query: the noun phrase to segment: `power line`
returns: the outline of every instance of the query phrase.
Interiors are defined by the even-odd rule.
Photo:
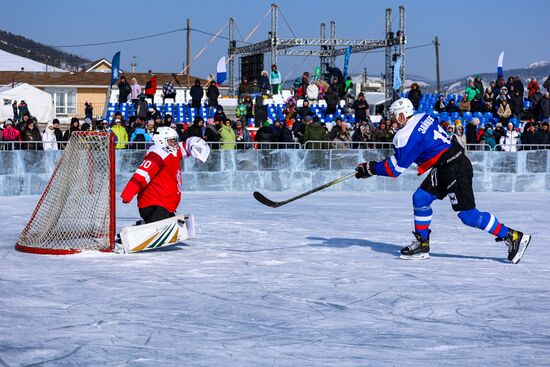
[[[241,43],[244,38],[242,35],[242,34],[236,22],[234,24],[237,31],[241,39]]]
[[[279,7],[279,12],[281,15],[283,19],[283,20],[289,29],[291,33],[294,38],[297,38],[292,28],[286,19],[286,18],[283,13],[280,9]]]
[[[433,43],[431,43],[427,44],[419,45],[407,47],[404,49],[409,50],[416,49],[418,48],[429,47],[433,46]],[[375,51],[367,51],[367,53],[383,53],[386,51],[384,50],[379,50]]]
[[[190,28],[191,31],[196,31],[194,32],[200,33],[211,36],[216,36],[214,35],[216,34],[205,31],[194,28]],[[216,37],[224,39],[229,40],[229,38],[224,36],[219,35]],[[236,40],[237,42],[241,42],[242,41]]]
[[[111,41],[99,42],[82,44],[64,45],[56,45],[50,47],[59,48],[66,48],[85,47],[115,44],[130,42],[140,40],[152,38],[166,35],[174,33],[186,31],[188,28],[180,28],[164,32],[147,35],[127,39]],[[190,28],[190,30],[199,33],[211,36],[216,35],[213,33],[194,28]],[[219,36],[217,37],[224,39],[229,40],[229,37]],[[243,42],[237,40],[237,42]]]
[[[159,33],[138,37],[128,39],[112,41],[82,44],[70,45],[57,45],[51,47],[62,48],[82,47],[95,46],[112,44],[128,42],[145,39],[161,36],[186,30],[186,28],[180,28],[173,30]]]

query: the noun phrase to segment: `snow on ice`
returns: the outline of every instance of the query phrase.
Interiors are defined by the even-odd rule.
[[[2,311],[0,318],[0,366],[376,366],[547,366],[550,360],[550,290],[548,193],[478,193],[478,208],[491,211],[506,224],[533,234],[533,240],[522,261],[515,266],[505,262],[506,248],[484,232],[463,226],[446,200],[434,204],[431,260],[423,261],[399,261],[399,249],[412,239],[411,193],[319,193],[274,210],[257,203],[249,193],[185,193],[179,212],[192,212],[198,221],[198,238],[167,250],[130,255],[93,253],[65,256],[33,255],[14,251],[14,245],[38,197],[0,197],[4,225],[0,235],[0,288]],[[118,206],[118,227],[132,223],[139,217],[134,204]],[[275,201],[287,198],[290,193],[268,193]]]

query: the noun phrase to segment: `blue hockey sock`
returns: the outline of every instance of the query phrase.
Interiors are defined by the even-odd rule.
[[[429,236],[429,227],[431,222],[433,211],[430,205],[435,200],[435,196],[434,196],[423,190],[418,188],[413,195],[414,224],[415,228],[415,232],[419,234],[423,239],[427,239]]]
[[[461,219],[463,223],[469,226],[481,229],[494,235],[500,238],[504,238],[508,233],[508,228],[504,225],[493,215],[487,212],[481,212],[476,209],[470,209],[472,210],[463,211],[459,212],[458,216]]]

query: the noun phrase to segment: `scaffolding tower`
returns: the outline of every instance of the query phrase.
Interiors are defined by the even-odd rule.
[[[290,38],[278,37],[278,6],[274,2],[271,6],[271,30],[266,40],[236,48],[234,17],[229,19],[229,46],[228,51],[230,58],[228,67],[229,71],[229,88],[231,93],[235,94],[236,90],[235,82],[234,61],[233,55],[242,56],[271,53],[271,64],[277,64],[277,56],[318,56],[322,75],[326,75],[326,66],[335,67],[336,57],[345,54],[347,48],[351,46],[351,53],[367,52],[376,49],[385,48],[385,59],[384,90],[386,101],[386,107],[391,102],[393,95],[393,67],[398,58],[402,60],[399,72],[402,82],[401,86],[397,92],[403,92],[405,77],[405,46],[406,42],[405,29],[405,6],[399,6],[399,29],[396,33],[392,31],[392,8],[386,9],[385,38],[380,40],[358,39],[342,39],[336,38],[336,25],[335,21],[330,21],[330,38],[326,38],[326,23],[320,23],[320,38]],[[294,49],[303,46],[318,47],[318,49]]]

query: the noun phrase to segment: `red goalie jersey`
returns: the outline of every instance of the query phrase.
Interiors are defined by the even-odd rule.
[[[137,193],[138,196],[138,208],[144,208],[150,206],[159,206],[163,207],[173,214],[176,211],[181,199],[182,184],[181,161],[191,155],[186,143],[178,143],[178,150],[174,153],[170,153],[167,149],[155,144],[147,152],[144,160],[133,175],[122,192],[121,197],[124,203],[129,203]]]

